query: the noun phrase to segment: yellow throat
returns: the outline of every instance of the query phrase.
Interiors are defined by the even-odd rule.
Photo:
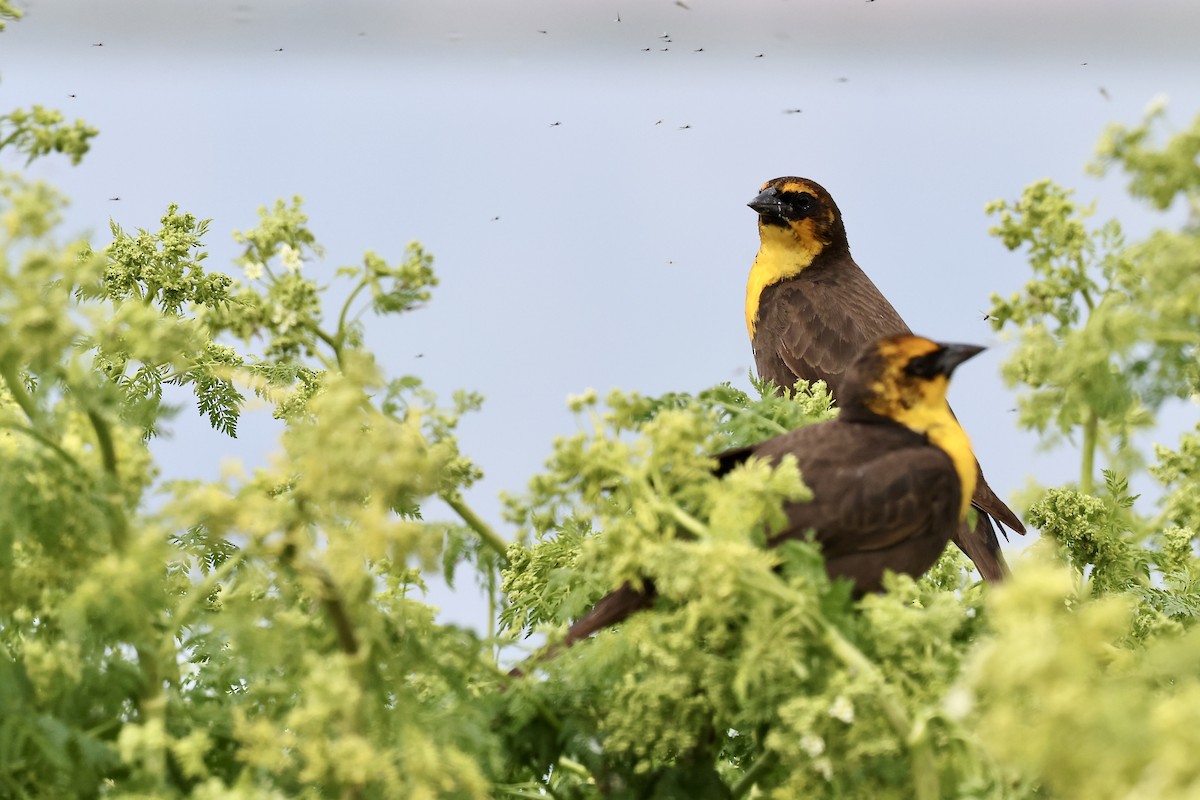
[[[796,275],[809,266],[826,245],[815,236],[812,219],[807,219],[787,228],[760,223],[760,247],[748,276],[745,312],[749,336],[753,341],[759,316],[759,306],[762,292],[769,286]]]
[[[967,435],[952,413],[946,400],[947,377],[938,376],[920,386],[915,397],[911,387],[879,386],[880,392],[877,402],[869,403],[872,411],[893,419],[927,438],[949,456],[958,475],[962,488],[962,498],[959,518],[964,520],[976,487],[977,471],[975,458]]]

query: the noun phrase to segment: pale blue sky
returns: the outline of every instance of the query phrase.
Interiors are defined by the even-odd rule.
[[[552,437],[575,429],[564,398],[588,387],[690,392],[727,379],[743,387],[751,360],[742,314],[744,279],[757,245],[754,213],[744,206],[764,180],[789,173],[824,183],[843,209],[853,254],[916,331],[936,338],[996,344],[981,315],[991,291],[1013,292],[1028,277],[1025,262],[988,236],[983,204],[1046,176],[1075,187],[1137,233],[1160,222],[1124,199],[1120,177],[1097,183],[1081,170],[1107,121],[1136,122],[1153,96],[1167,94],[1174,123],[1185,124],[1200,108],[1200,5],[1186,0],[1026,2],[802,0],[579,2],[211,2],[28,0],[27,17],[0,35],[0,107],[44,103],[85,118],[103,132],[81,167],[50,158],[35,169],[74,198],[65,229],[106,239],[109,216],[127,227],[154,227],[168,202],[212,220],[211,267],[225,269],[235,249],[228,232],[254,225],[256,206],[301,193],[328,259],[305,268],[326,276],[371,248],[394,260],[414,238],[433,252],[442,283],[429,307],[401,321],[369,326],[369,340],[393,374],[416,372],[444,397],[457,387],[482,391],[486,408],[463,424],[462,445],[488,474],[468,499],[499,528],[497,492],[519,491],[549,452]],[[1038,454],[1036,437],[1015,429],[1012,398],[999,379],[1000,345],[962,370],[951,395],[993,487],[1007,497],[1030,476],[1053,485],[1077,475],[1074,453]],[[262,414],[247,419],[235,444],[184,417],[156,448],[169,475],[215,476],[222,457],[261,461],[275,433]],[[471,593],[436,593],[449,618],[480,624],[482,610]],[[1175,412],[1190,425],[1194,407]]]

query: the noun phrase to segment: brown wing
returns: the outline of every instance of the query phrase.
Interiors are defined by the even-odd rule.
[[[795,278],[765,288],[760,303],[760,314],[753,345],[759,377],[770,379],[782,387],[790,387],[798,379],[827,381],[836,396],[843,371],[864,347],[884,336],[911,332],[900,316],[869,279],[847,255],[830,264],[815,264]]]
[[[916,434],[893,424],[852,424],[835,421],[801,429],[749,449],[754,455],[776,461],[789,453],[796,456],[802,475],[814,494],[813,501],[788,505],[788,527],[771,535],[772,544],[813,532],[823,551],[830,576],[851,578],[858,594],[878,590],[885,570],[918,576],[931,567],[957,529],[962,488],[949,457]],[[748,454],[745,450],[722,457],[722,467]]]

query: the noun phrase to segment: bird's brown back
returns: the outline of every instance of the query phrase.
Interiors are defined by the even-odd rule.
[[[797,379],[826,381],[836,400],[845,368],[866,345],[882,337],[911,332],[898,313],[846,252],[834,257],[824,254],[797,276],[766,287],[761,294],[759,317],[753,344],[756,366],[760,379],[770,380],[780,387],[790,389]]]
[[[821,547],[830,576],[850,578],[857,594],[880,590],[884,569],[919,577],[935,563],[957,527],[963,490],[949,456],[923,437],[890,420],[877,418],[866,421],[837,419],[797,430],[762,443],[718,456],[721,472],[752,456],[776,463],[789,454],[794,457],[815,501],[787,504],[787,527],[769,533],[772,546],[791,538],[803,538],[811,531]]]

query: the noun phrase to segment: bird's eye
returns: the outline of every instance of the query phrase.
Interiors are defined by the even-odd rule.
[[[905,373],[923,379],[930,379],[939,373],[939,368],[938,357],[941,351],[936,352],[912,359],[904,368]]]
[[[793,216],[799,218],[804,218],[810,216],[815,210],[817,205],[815,197],[809,193],[797,191],[786,191],[781,193],[780,199],[790,210]]]

